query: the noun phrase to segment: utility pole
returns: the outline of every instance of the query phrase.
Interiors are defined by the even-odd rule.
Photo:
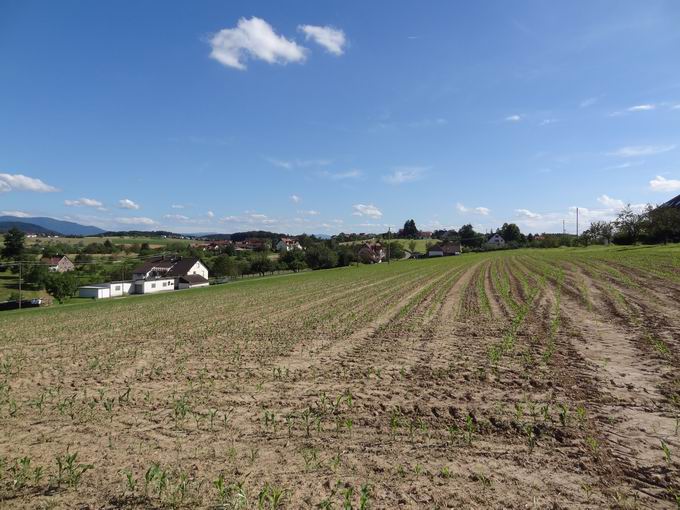
[[[566,234],[565,220],[563,218],[563,234]]]
[[[578,238],[579,234],[579,209],[577,206],[576,211],[576,235]]]

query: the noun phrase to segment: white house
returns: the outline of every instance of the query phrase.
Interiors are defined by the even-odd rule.
[[[300,244],[296,239],[286,238],[281,238],[275,247],[277,251],[282,252],[288,252],[294,250],[302,250],[302,246]]]
[[[99,284],[95,284],[79,287],[79,296],[89,298],[100,299],[114,297],[118,297],[131,294],[134,292],[133,281],[118,281]]]
[[[197,257],[156,257],[133,269],[133,279],[136,283],[143,280],[152,280],[158,278],[173,278],[175,283],[175,288],[190,288],[200,286],[205,286],[209,284],[208,279],[209,274],[208,269]],[[180,287],[180,278],[192,276],[189,280],[185,280]]]
[[[501,234],[496,233],[488,239],[486,244],[491,246],[500,247],[505,246],[505,241],[502,236],[499,235]]]
[[[134,294],[148,294],[175,290],[175,277],[158,277],[156,278],[134,281]]]

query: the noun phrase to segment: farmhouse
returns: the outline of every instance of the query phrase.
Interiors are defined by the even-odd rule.
[[[486,244],[492,246],[498,247],[502,247],[505,246],[505,241],[501,235],[497,233],[495,233],[487,240]]]
[[[288,238],[281,238],[276,245],[276,250],[280,252],[288,252],[294,250],[302,250],[302,246],[300,244],[296,239]]]
[[[75,269],[75,267],[68,257],[64,256],[57,256],[53,257],[44,257],[41,259],[41,263],[48,266],[48,270],[51,272],[57,272],[61,273],[71,271]]]
[[[381,263],[385,258],[385,253],[380,243],[376,243],[372,244],[366,242],[360,249],[358,253],[359,260],[363,263]]]
[[[133,279],[137,288],[137,281],[146,280],[150,281],[162,278],[173,280],[173,288],[187,288],[206,286],[208,285],[208,268],[196,257],[170,257],[163,256],[150,259],[133,270]],[[182,287],[179,284],[179,278],[193,276],[197,278],[192,278],[183,282]],[[149,286],[144,286],[143,289],[151,289]],[[160,287],[157,286],[152,288],[157,289]]]
[[[436,257],[458,255],[462,252],[461,244],[458,242],[446,242],[442,243],[438,243],[430,248],[428,251],[428,257]]]
[[[199,287],[209,286],[207,267],[196,257],[172,257],[163,256],[151,258],[133,270],[133,281],[113,282],[84,286],[79,288],[79,296],[100,299],[121,296],[129,294],[146,294]]]

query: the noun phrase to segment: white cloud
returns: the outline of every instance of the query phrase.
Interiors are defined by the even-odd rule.
[[[154,225],[157,223],[150,218],[146,217],[120,217],[115,219],[119,223],[127,225]]]
[[[518,217],[533,220],[539,219],[543,216],[541,214],[533,212],[527,209],[516,209],[515,211]]]
[[[671,151],[675,149],[678,145],[646,145],[642,146],[629,146],[623,147],[614,152],[608,154],[610,155],[621,157],[637,157],[655,155]]]
[[[118,201],[119,208],[126,209],[134,210],[138,210],[140,209],[140,205],[129,199],[125,198]]]
[[[259,59],[272,64],[286,64],[290,62],[301,62],[305,60],[307,49],[290,40],[276,34],[271,26],[265,20],[255,17],[249,19],[241,18],[235,28],[221,30],[211,38],[210,43],[212,49],[210,57],[227,66],[242,70],[246,69],[244,61],[250,58]]]
[[[175,209],[184,209],[185,207],[184,205],[178,204],[174,204],[170,206],[172,207],[170,208]]]
[[[343,172],[331,172],[325,171],[320,173],[321,176],[328,178],[332,180],[341,180],[358,179],[362,176],[362,172],[358,170],[351,170]]]
[[[213,211],[207,211],[206,215],[207,217],[213,219],[215,215]]]
[[[622,209],[625,205],[623,201],[619,199],[612,198],[605,194],[604,194],[597,198],[597,201],[603,205],[615,209]]]
[[[265,158],[268,162],[275,166],[286,169],[315,167],[322,166],[326,166],[332,163],[332,160],[322,159],[315,159],[303,160],[299,159],[291,160],[284,160],[273,158]]]
[[[21,174],[14,174],[0,173],[0,192],[6,192],[12,190],[16,190],[38,192],[55,192],[60,191],[55,187],[47,184],[41,180],[36,178],[32,178]]]
[[[102,202],[94,199],[88,198],[81,198],[76,200],[65,200],[64,203],[67,206],[73,206],[77,207],[81,206],[92,207],[102,208],[103,206]]]
[[[0,211],[0,215],[8,216],[12,216],[24,218],[31,217],[31,214],[26,213],[21,211],[11,210],[7,211]]]
[[[595,97],[584,99],[579,105],[580,108],[586,108],[591,106],[597,103],[599,98]]]
[[[539,124],[541,126],[553,124],[557,122],[558,122],[558,120],[553,118],[549,118],[541,121]]]
[[[456,209],[461,213],[473,213],[482,215],[486,216],[490,214],[490,209],[485,207],[476,207],[472,208],[468,207],[461,203],[456,203]]]
[[[190,218],[184,215],[178,214],[167,214],[162,217],[165,219],[179,221],[185,222],[183,221],[188,221]]]
[[[320,214],[318,211],[314,210],[300,210],[299,209],[298,214],[309,216],[316,216]]]
[[[300,203],[302,199],[297,195],[294,194],[289,197],[290,201],[296,204]]]
[[[301,25],[297,28],[304,33],[307,40],[311,39],[318,44],[324,47],[329,52],[338,56],[344,54],[344,47],[346,44],[346,38],[344,33],[342,30],[327,26]]]
[[[670,109],[675,110],[680,110],[680,104],[676,104],[678,105],[675,105]]]
[[[649,182],[650,190],[658,192],[674,192],[680,190],[680,180],[672,179],[667,179],[662,176],[657,176]]]
[[[651,104],[643,104],[639,105],[633,106],[627,109],[627,111],[631,112],[650,111],[655,109],[657,105]]]
[[[505,121],[512,122],[518,122],[523,119],[522,115],[517,114],[513,114],[505,118]]]
[[[376,219],[382,217],[383,213],[375,206],[371,204],[356,204],[352,206],[354,211],[352,214],[356,216],[365,216]]]
[[[396,167],[391,174],[383,176],[383,181],[396,185],[420,180],[427,169],[423,167]]]

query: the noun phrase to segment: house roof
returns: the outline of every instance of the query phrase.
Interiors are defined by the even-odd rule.
[[[41,258],[41,262],[46,264],[53,265],[58,265],[61,260],[65,258],[69,261],[68,257],[64,256],[56,256],[52,257],[45,257]]]
[[[179,277],[180,281],[194,285],[196,284],[209,283],[207,282],[209,281],[200,275],[193,274],[191,275],[187,275]]]
[[[186,274],[196,263],[201,261],[196,257],[185,257],[187,258],[182,258],[173,265],[168,272],[168,276],[182,276]]]
[[[133,270],[134,274],[144,273],[145,274],[153,270],[159,270],[166,273],[167,276],[175,277],[183,275],[193,267],[193,265],[201,260],[197,257],[173,258],[153,257]]]
[[[677,196],[664,203],[661,207],[669,207],[680,208],[680,195]]]

